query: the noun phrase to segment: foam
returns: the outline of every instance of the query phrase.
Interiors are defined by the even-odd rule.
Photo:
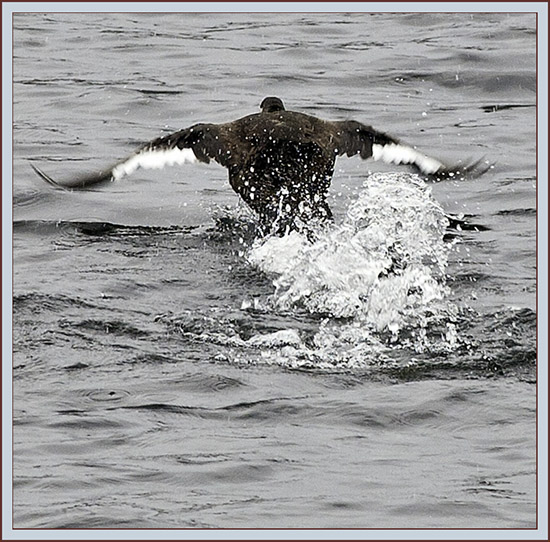
[[[286,310],[304,309],[313,314],[327,315],[329,321],[343,318],[352,319],[361,326],[379,332],[397,333],[407,326],[422,326],[427,314],[433,314],[444,308],[448,290],[445,284],[445,273],[450,246],[442,240],[447,223],[443,209],[432,199],[430,190],[417,176],[404,174],[374,174],[366,182],[358,199],[349,208],[342,224],[336,226],[312,243],[295,231],[283,237],[272,237],[256,243],[248,253],[248,262],[274,277],[275,292],[271,300],[275,308]]]

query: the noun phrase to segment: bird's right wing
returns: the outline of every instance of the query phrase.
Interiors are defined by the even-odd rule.
[[[435,180],[463,175],[479,176],[492,166],[483,163],[479,160],[470,164],[449,166],[438,160],[422,153],[413,147],[401,142],[393,137],[355,121],[343,121],[332,123],[337,127],[334,136],[335,152],[339,155],[353,156],[359,153],[362,159],[372,158],[374,160],[379,160],[389,164],[404,165],[410,165],[422,174]]]
[[[221,136],[222,132],[219,125],[211,124],[198,124],[188,128],[156,139],[146,144],[131,155],[110,167],[95,173],[77,177],[65,182],[57,182],[31,163],[31,167],[42,179],[58,188],[67,189],[82,189],[112,181],[119,180],[126,176],[130,175],[139,168],[148,169],[161,169],[166,166],[179,165],[188,162],[201,162],[208,163],[212,158],[222,165],[226,165],[230,154]]]

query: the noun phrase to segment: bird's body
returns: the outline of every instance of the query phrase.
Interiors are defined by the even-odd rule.
[[[331,214],[326,199],[333,173],[337,150],[333,135],[326,123],[314,117],[294,112],[279,111],[255,114],[220,126],[219,137],[222,142],[220,162],[228,168],[230,185],[258,216],[265,229],[275,225],[280,229],[294,225],[296,220],[307,222],[314,218],[329,218]]]
[[[282,232],[315,219],[324,220],[332,216],[326,200],[337,156],[345,154],[351,156],[358,154],[363,158],[372,158],[398,164],[410,164],[425,175],[449,176],[454,172],[472,172],[478,164],[468,167],[448,168],[437,160],[428,157],[388,135],[355,121],[326,121],[310,115],[286,110],[280,98],[268,97],[261,103],[261,112],[222,124],[197,124],[186,129],[156,139],[145,145],[128,158],[97,174],[83,177],[60,185],[35,167],[36,172],[48,182],[67,188],[84,188],[91,185],[122,178],[140,167],[147,169],[196,161],[208,163],[212,159],[228,169],[230,185],[257,215],[264,230]]]

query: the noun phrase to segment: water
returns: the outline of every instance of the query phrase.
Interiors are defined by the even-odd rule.
[[[534,528],[536,524],[536,127],[535,16],[531,14],[35,14],[14,16],[14,222],[13,327],[14,461],[13,522],[18,528],[294,528]],[[404,169],[353,159],[339,159],[330,195],[336,224],[309,240],[295,234],[282,238],[257,239],[252,218],[228,185],[225,170],[214,164],[143,172],[98,190],[58,192],[33,175],[29,160],[60,180],[108,165],[154,137],[201,121],[224,122],[255,111],[266,95],[279,95],[289,108],[331,119],[354,118],[386,131],[445,161],[484,157],[496,166],[481,178],[428,185]],[[449,214],[465,216],[460,231],[449,227]]]

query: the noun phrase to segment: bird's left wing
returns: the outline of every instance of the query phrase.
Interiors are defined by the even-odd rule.
[[[362,159],[372,158],[374,160],[379,160],[389,164],[404,165],[410,165],[423,175],[437,179],[452,177],[456,175],[471,175],[476,176],[485,172],[490,166],[482,164],[482,159],[470,164],[449,166],[438,160],[426,155],[393,137],[355,121],[343,121],[333,123],[336,129],[333,135],[335,147],[335,152],[339,155],[353,156],[359,153]]]
[[[225,166],[228,158],[228,151],[225,147],[221,134],[220,125],[210,124],[198,124],[188,128],[156,139],[144,145],[131,155],[117,163],[113,166],[92,174],[80,176],[65,182],[57,182],[31,163],[31,166],[40,177],[47,182],[59,188],[68,189],[81,189],[120,179],[131,174],[139,168],[148,169],[159,169],[168,166],[200,161],[206,163],[213,159]]]

